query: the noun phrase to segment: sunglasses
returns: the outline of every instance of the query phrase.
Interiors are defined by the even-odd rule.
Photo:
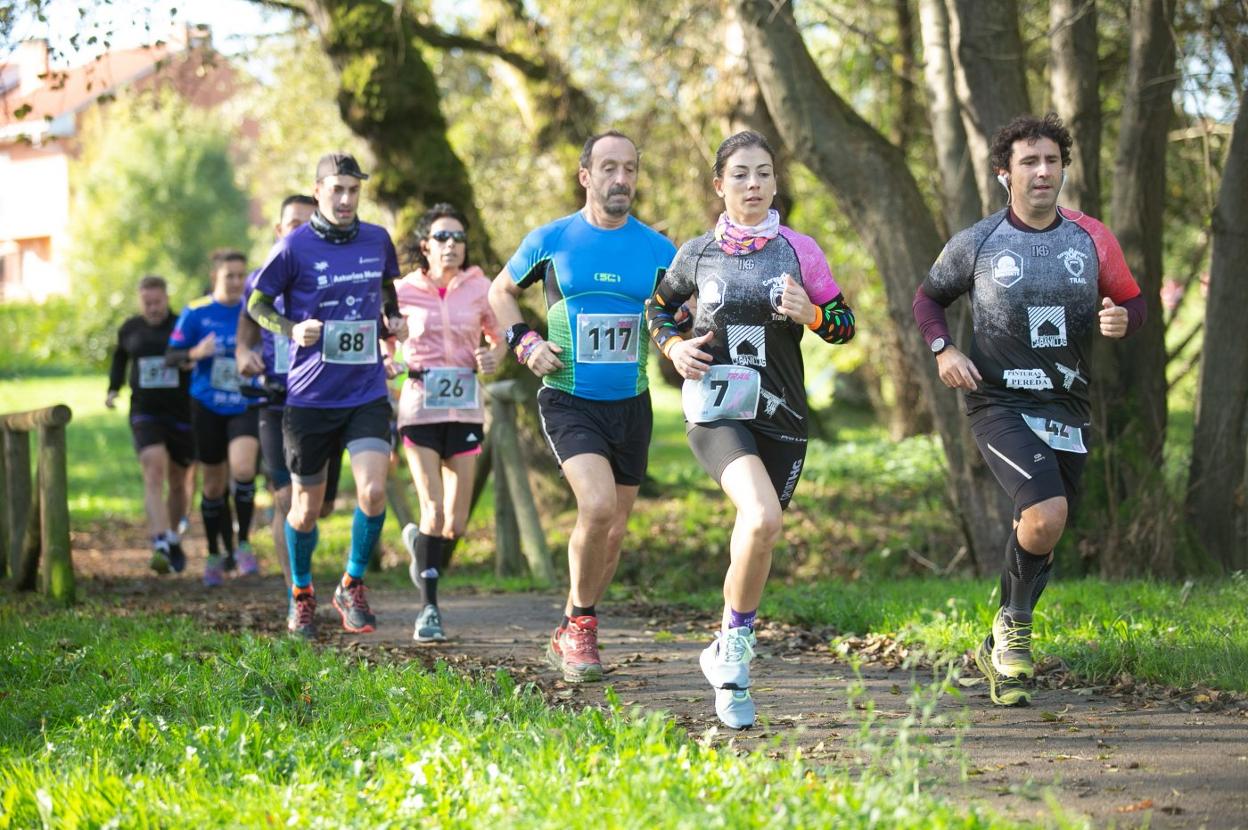
[[[430,234],[430,238],[441,243],[445,243],[452,240],[457,243],[465,243],[467,237],[465,231],[440,230]]]

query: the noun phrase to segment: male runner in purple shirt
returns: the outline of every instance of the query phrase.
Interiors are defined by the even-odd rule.
[[[360,222],[356,214],[364,175],[354,157],[337,153],[324,155],[318,163],[314,196],[318,205],[309,222],[277,242],[260,272],[247,310],[262,327],[292,340],[283,425],[287,464],[292,477],[292,505],[286,523],[286,538],[291,561],[294,607],[287,624],[291,631],[309,638],[315,635],[315,601],[311,575],[311,558],[317,543],[317,520],[324,497],[328,459],[335,446],[347,447],[358,491],[348,565],[332,599],[347,632],[373,632],[376,621],[368,606],[362,578],[385,519],[385,480],[389,469],[390,404],[377,336],[406,336],[392,281],[399,275],[396,251],[385,228]],[[282,297],[284,316],[274,305]]]

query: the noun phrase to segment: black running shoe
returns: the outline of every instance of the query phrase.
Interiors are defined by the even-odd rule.
[[[187,562],[187,558],[185,552],[180,544],[176,542],[170,542],[168,546],[168,560],[173,572],[180,573],[185,569]]]

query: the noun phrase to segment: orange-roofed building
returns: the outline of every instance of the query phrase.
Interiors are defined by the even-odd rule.
[[[70,221],[70,162],[79,150],[78,136],[84,114],[121,90],[169,88],[194,105],[211,109],[229,98],[237,91],[238,77],[225,59],[212,49],[210,30],[202,25],[179,28],[168,41],[149,46],[108,52],[82,65],[64,69],[50,67],[48,42],[40,40],[22,42],[7,63],[0,63],[0,181],[5,185],[0,191],[0,301],[41,300],[70,293],[65,261]]]

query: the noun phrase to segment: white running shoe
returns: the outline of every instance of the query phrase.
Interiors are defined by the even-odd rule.
[[[753,658],[756,639],[752,629],[743,627],[717,632],[715,640],[700,654],[700,666],[706,679],[715,689],[716,716],[726,725],[736,730],[752,726],[755,719],[755,706],[749,691],[749,662]]]

